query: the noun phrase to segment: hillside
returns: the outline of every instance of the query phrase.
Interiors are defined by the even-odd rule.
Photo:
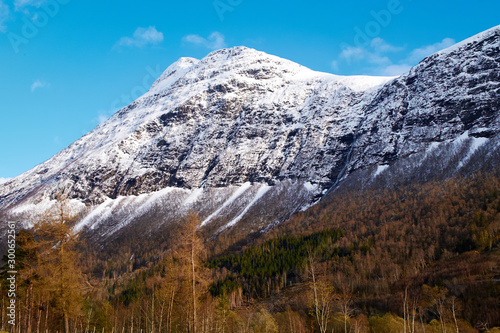
[[[500,27],[495,27],[444,51],[431,55],[404,75],[394,78],[366,77],[346,77],[312,71],[296,63],[244,47],[214,51],[201,60],[182,58],[168,68],[146,94],[49,160],[20,176],[0,185],[0,214],[3,220],[21,220],[29,227],[30,220],[54,204],[56,196],[71,199],[73,211],[80,216],[76,229],[88,232],[99,243],[130,236],[126,233],[139,227],[152,233],[181,219],[191,210],[199,212],[204,225],[215,234],[236,228],[250,232],[267,229],[315,203],[356,172],[365,176],[365,182],[387,167],[430,151],[444,157],[440,168],[449,170],[443,177],[452,176],[466,167],[480,168],[482,163],[471,163],[472,154],[476,154],[475,160],[487,160],[490,153],[498,150],[500,73]],[[477,156],[478,147],[488,147],[484,156]],[[449,155],[450,145],[462,158]]]

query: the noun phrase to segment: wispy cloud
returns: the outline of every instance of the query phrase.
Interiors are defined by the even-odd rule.
[[[99,124],[103,124],[105,122],[109,119],[109,117],[105,115],[100,115],[99,114],[98,119]]]
[[[362,60],[370,64],[374,65],[383,66],[387,66],[391,64],[391,61],[387,55],[389,53],[395,53],[403,51],[404,47],[395,46],[388,43],[380,37],[372,39],[368,47],[345,47],[340,54],[339,58],[348,62],[349,63]]]
[[[35,80],[31,86],[31,92],[33,92],[38,89],[44,88],[49,86],[49,84],[43,80],[37,79],[36,82]]]
[[[370,46],[378,53],[382,53],[399,52],[404,50],[404,47],[395,46],[388,43],[380,37],[375,37],[377,38],[372,39],[370,43]]]
[[[349,62],[363,59],[368,51],[365,49],[361,47],[352,47],[350,46],[343,49],[339,56],[339,58]]]
[[[331,65],[332,69],[336,71],[337,70],[339,69],[339,62],[337,60],[333,60],[331,63]]]
[[[5,23],[8,19],[10,14],[10,10],[8,5],[6,4],[1,0],[0,1],[0,32],[5,33],[7,30],[7,26],[6,28]]]
[[[420,61],[431,54],[455,44],[455,40],[449,38],[445,38],[440,42],[418,48],[407,52],[406,57],[404,53],[406,47],[391,45],[381,38],[378,37],[371,40],[370,44],[365,47],[357,47],[347,46],[343,48],[337,59],[332,60],[332,69],[338,70],[342,63],[347,64],[355,64],[364,66],[369,73],[375,75],[380,75],[395,76],[400,75],[408,71]],[[401,60],[398,61],[392,60],[395,56]]]
[[[187,43],[193,44],[199,46],[212,50],[220,49],[226,47],[225,38],[220,32],[214,32],[206,38],[200,36],[195,34],[184,36],[182,40]]]
[[[26,7],[40,7],[44,1],[45,0],[15,0],[14,2],[14,6],[16,10],[21,10],[25,8]]]
[[[376,50],[374,47],[370,47],[370,49],[359,47],[348,47],[343,49],[339,57],[340,59],[350,63],[358,61],[363,61],[369,64],[373,65],[387,65],[391,64],[391,60],[385,55],[380,51]]]
[[[148,28],[138,27],[135,31],[132,37],[122,37],[115,45],[115,47],[136,47],[140,48],[144,47],[148,45],[156,45],[160,43],[164,40],[164,36],[162,32],[160,32],[153,26],[149,26]]]
[[[422,47],[416,49],[411,52],[407,60],[407,61],[411,63],[415,63],[420,61],[426,57],[434,53],[449,47],[455,44],[457,42],[451,38],[445,38],[440,42]]]
[[[382,75],[392,76],[396,76],[400,75],[409,71],[413,66],[408,64],[392,64],[387,66],[380,69],[379,73]]]
[[[92,120],[94,121],[92,122],[97,122],[98,124],[102,124],[108,120],[113,114],[117,110],[112,110],[104,111],[106,110],[102,110],[98,112],[98,116]]]

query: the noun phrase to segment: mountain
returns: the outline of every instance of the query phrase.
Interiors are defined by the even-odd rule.
[[[201,59],[182,58],[167,68],[147,93],[115,114],[107,121],[44,163],[25,173],[0,185],[0,212],[2,220],[22,220],[28,227],[31,219],[53,205],[57,196],[68,197],[79,218],[76,228],[87,232],[99,240],[117,238],[133,230],[153,232],[162,226],[180,220],[190,209],[199,212],[205,226],[218,233],[236,226],[244,233],[267,229],[343,187],[367,184],[384,175],[393,175],[385,181],[396,183],[402,179],[414,177],[447,177],[460,172],[471,172],[487,166],[494,167],[500,144],[500,25],[424,59],[407,73],[398,77],[341,76],[313,71],[293,62],[245,47],[218,50]]]

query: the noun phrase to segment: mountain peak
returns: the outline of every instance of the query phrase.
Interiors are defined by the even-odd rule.
[[[211,52],[205,57],[211,57],[217,55],[224,54],[222,55],[234,56],[245,53],[249,54],[250,53],[265,53],[255,50],[255,49],[244,46],[234,46],[234,47],[219,49]]]
[[[150,91],[157,91],[165,89],[169,87],[182,76],[189,71],[189,69],[200,62],[200,60],[194,58],[188,57],[182,57],[168,67],[162,74],[152,85]]]
[[[261,66],[272,63],[274,65],[283,65],[310,70],[305,67],[292,61],[251,48],[243,46],[235,46],[237,47],[226,48],[214,51],[205,56],[201,61],[205,66],[212,66],[223,67],[227,66],[240,68],[244,65],[247,66],[251,64],[258,64]]]
[[[243,46],[236,46],[236,47],[221,49],[212,52],[200,60],[187,57],[181,58],[168,67],[165,71],[153,84],[149,92],[149,95],[170,89],[175,83],[179,81],[183,84],[194,83],[202,81],[217,84],[213,81],[223,80],[240,77],[258,79],[256,80],[275,78],[288,80],[328,75],[334,76],[331,74],[316,72],[292,61],[288,60]]]

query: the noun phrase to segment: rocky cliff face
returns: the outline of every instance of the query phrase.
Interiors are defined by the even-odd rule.
[[[74,209],[83,216],[77,227],[98,231],[104,238],[131,224],[152,223],[159,225],[178,219],[190,209],[198,210],[206,225],[216,223],[218,231],[245,222],[253,231],[282,221],[295,211],[305,208],[334,188],[353,171],[387,165],[465,136],[487,140],[500,133],[500,27],[496,27],[425,59],[407,74],[396,78],[364,77],[345,77],[312,71],[295,63],[248,48],[238,47],[216,51],[201,60],[182,58],[168,68],[146,94],[45,163],[0,186],[0,207],[4,218],[25,218],[48,207],[58,193],[71,198]]]
[[[367,106],[366,120],[360,126],[358,142],[353,157],[355,167],[360,167],[374,159],[382,158],[387,164],[398,158],[419,152],[428,143],[452,140],[467,131],[470,136],[489,138],[499,133],[500,125],[500,30],[495,28],[452,47],[432,55],[425,59],[408,73],[394,80],[382,88],[375,99]]]

